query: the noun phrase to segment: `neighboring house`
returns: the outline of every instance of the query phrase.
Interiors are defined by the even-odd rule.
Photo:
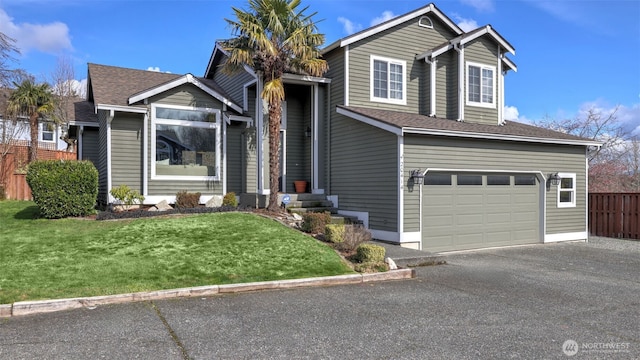
[[[308,191],[329,198],[342,214],[358,217],[369,228],[375,238],[430,251],[448,251],[508,245],[587,239],[587,153],[600,143],[504,119],[504,75],[517,67],[506,55],[515,53],[514,47],[489,25],[465,33],[432,4],[334,42],[322,52],[330,67],[325,77],[285,74],[286,99],[281,124],[281,193],[292,192],[295,179],[309,182]],[[178,191],[202,192],[201,202],[234,191],[245,205],[264,205],[269,193],[267,114],[259,97],[263,85],[249,67],[231,77],[220,70],[228,55],[217,43],[203,77],[162,73],[88,64],[88,99],[97,113],[98,129],[85,124],[83,135],[92,132],[96,142],[83,141],[85,153],[98,153],[96,163],[100,173],[100,203],[111,203],[108,190],[123,183],[141,191],[150,205],[164,199],[173,202]]]

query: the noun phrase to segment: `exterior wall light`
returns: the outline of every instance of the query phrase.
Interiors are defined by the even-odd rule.
[[[417,185],[423,185],[424,175],[420,169],[416,169],[411,171],[411,179],[413,179],[414,184]]]
[[[557,174],[559,173],[553,173],[549,175],[549,181],[552,186],[558,186],[560,183],[561,177]]]

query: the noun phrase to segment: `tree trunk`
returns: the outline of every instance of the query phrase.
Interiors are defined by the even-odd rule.
[[[28,163],[31,163],[37,159],[38,147],[38,114],[36,113],[31,115],[29,119],[30,133],[30,141],[31,139],[29,150]]]
[[[277,201],[278,197],[280,168],[279,163],[279,158],[280,136],[279,137],[281,113],[282,111],[280,100],[273,103],[269,103],[269,156],[270,190],[269,203],[267,209],[271,211],[276,211],[279,209],[279,205]]]

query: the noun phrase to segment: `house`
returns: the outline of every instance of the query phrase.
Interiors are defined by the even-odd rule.
[[[280,192],[291,193],[296,179],[308,182],[307,192],[331,201],[339,213],[359,218],[378,239],[429,251],[451,251],[509,245],[587,239],[587,155],[597,142],[504,119],[505,90],[504,77],[518,68],[507,54],[515,55],[515,48],[490,25],[465,33],[433,4],[428,5],[334,42],[322,51],[330,68],[323,78],[287,73],[284,78],[286,96],[280,130]],[[113,202],[107,190],[123,183],[142,192],[149,204],[163,200],[174,201],[177,191],[202,192],[201,202],[234,191],[245,205],[264,206],[269,194],[268,143],[265,108],[259,96],[263,85],[249,66],[231,77],[220,70],[228,54],[216,43],[203,76],[169,74],[94,64],[88,66],[88,101],[94,106],[98,127],[86,123],[78,139],[84,154],[95,156],[100,175],[100,202]]]

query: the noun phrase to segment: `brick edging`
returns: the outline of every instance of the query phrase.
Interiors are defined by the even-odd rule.
[[[415,277],[415,269],[400,269],[379,273],[355,274],[309,278],[220,285],[215,285],[184,288],[101,296],[48,300],[24,301],[11,304],[0,304],[0,318],[5,318],[83,308],[94,308],[101,305],[119,304],[133,302],[205,296],[228,293],[237,293],[266,290],[319,286],[328,286],[366,283],[378,281],[409,279]]]

